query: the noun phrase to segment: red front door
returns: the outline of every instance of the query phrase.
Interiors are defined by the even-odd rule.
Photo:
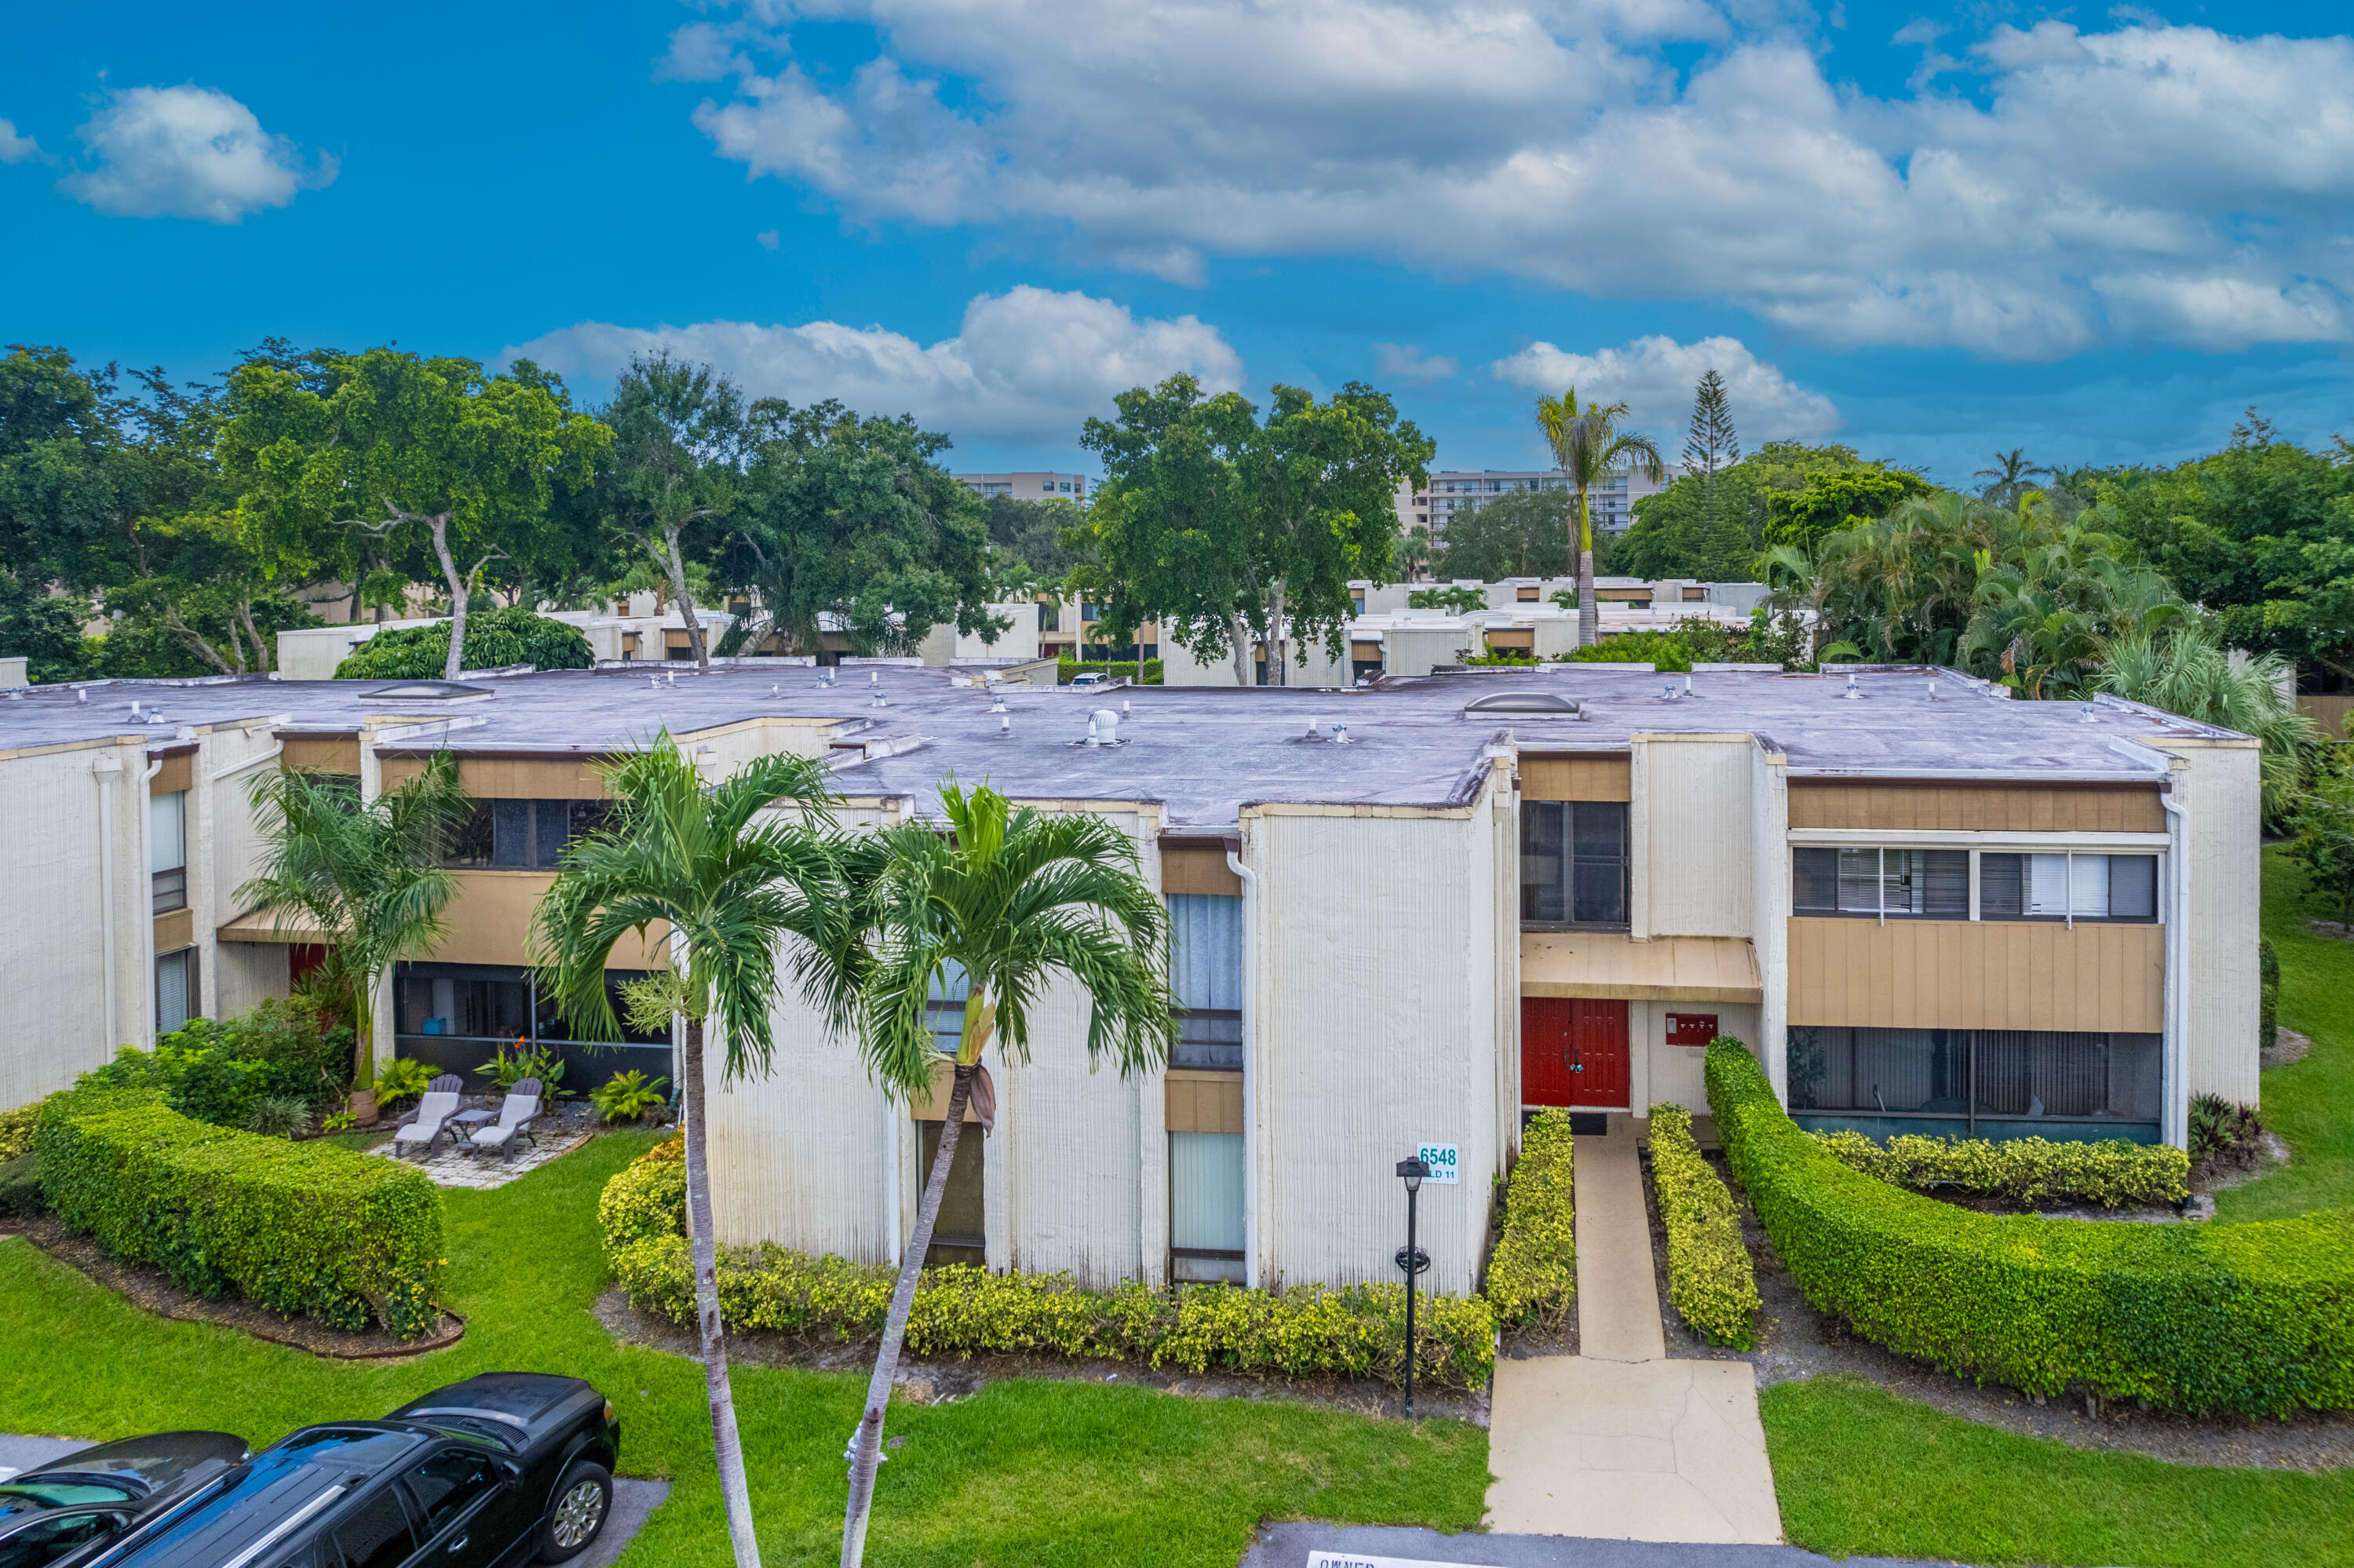
[[[1629,1048],[1627,1003],[1622,1000],[1522,998],[1522,1104],[1621,1108],[1628,1107]]]

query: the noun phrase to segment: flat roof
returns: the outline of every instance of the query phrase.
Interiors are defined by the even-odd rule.
[[[1825,676],[1709,671],[1687,678],[1598,664],[1560,663],[1384,681],[1363,689],[986,686],[974,674],[916,666],[848,667],[829,685],[809,666],[756,662],[699,673],[682,663],[476,678],[492,694],[440,703],[379,696],[409,682],[115,681],[22,689],[0,700],[0,752],[128,736],[158,747],[177,742],[181,728],[274,720],[287,733],[348,733],[367,725],[406,724],[402,747],[557,758],[631,748],[665,728],[681,735],[766,718],[839,725],[836,738],[895,755],[837,752],[839,788],[847,796],[911,797],[927,811],[943,778],[986,782],[1016,798],[1161,802],[1170,827],[1231,825],[1243,804],[1289,802],[1447,807],[1472,799],[1491,745],[1535,753],[1623,751],[1635,733],[1751,735],[1787,758],[1793,776],[2159,781],[2164,760],[2135,741],[2245,738],[2111,698],[2098,701],[2089,720],[2078,704],[2010,701],[1953,672],[1850,666]],[[1527,689],[1579,699],[1583,718],[1463,710],[1473,697]],[[1114,747],[1085,746],[1091,714],[1125,705]],[[991,707],[1002,694],[1010,728]]]

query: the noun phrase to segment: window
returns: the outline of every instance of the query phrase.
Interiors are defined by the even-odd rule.
[[[1803,848],[1794,851],[1794,907],[1797,913],[1815,915],[1898,916],[1966,920],[1968,914],[1968,851],[1865,848]]]
[[[1628,805],[1620,801],[1533,801],[1522,806],[1522,920],[1535,924],[1624,925],[1628,919]]]
[[[1242,900],[1238,895],[1168,895],[1172,930],[1171,982],[1178,1002],[1179,1039],[1170,1059],[1171,1066],[1239,1070],[1244,1065],[1241,1024],[1243,936]]]
[[[429,1538],[456,1522],[472,1505],[491,1492],[497,1481],[489,1457],[460,1449],[444,1449],[411,1469],[405,1482],[426,1521],[425,1532]]]
[[[153,913],[161,914],[186,907],[186,791],[176,791],[150,795],[150,860]]]
[[[513,967],[406,961],[398,966],[393,981],[396,1034],[402,1036],[446,1036],[511,1044],[520,1036],[537,1044],[579,1042],[586,1033],[564,1021],[554,997],[537,988],[529,970]],[[669,1030],[642,1031],[631,1025],[620,987],[642,976],[640,970],[609,969],[605,977],[608,1000],[620,1026],[616,1039],[590,1044],[669,1046]]]
[[[1170,1132],[1171,1240],[1173,1277],[1180,1282],[1244,1281],[1246,1240],[1244,1138],[1240,1133]]]
[[[1980,855],[1980,918],[1988,920],[2037,919],[2106,920],[2152,922],[2157,918],[2157,855],[2147,854],[1986,853]]]
[[[155,1028],[159,1035],[184,1028],[189,1019],[201,1014],[198,989],[197,949],[191,948],[158,956],[155,960]]]
[[[1792,1112],[1833,1112],[1872,1117],[1941,1117],[1966,1121],[2114,1120],[2156,1125],[2159,1116],[2159,1035],[2133,1033],[1809,1027],[1794,1025],[1789,1032],[1789,1097]]]
[[[970,978],[960,966],[950,961],[942,972],[934,976],[927,998],[927,1016],[937,1048],[943,1055],[955,1055],[961,1043],[965,1007],[970,995]]]
[[[388,1485],[366,1499],[334,1529],[333,1537],[345,1568],[396,1568],[414,1552],[416,1543],[408,1515],[397,1491]]]
[[[469,819],[458,828],[443,863],[451,868],[525,870],[556,870],[565,846],[573,840],[603,827],[610,819],[610,805],[599,800],[497,799],[474,801]]]
[[[127,1515],[101,1512],[78,1512],[34,1521],[0,1539],[0,1568],[44,1568],[70,1555],[90,1543],[108,1538],[124,1525]]]

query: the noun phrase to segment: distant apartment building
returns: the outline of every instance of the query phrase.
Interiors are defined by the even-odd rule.
[[[1000,496],[1023,501],[1066,500],[1083,507],[1087,502],[1087,480],[1083,474],[1043,472],[960,473],[951,476],[972,488],[985,497]]]
[[[1396,504],[1402,530],[1426,526],[1434,539],[1442,537],[1452,515],[1516,491],[1570,489],[1570,482],[1561,471],[1433,471],[1426,487],[1417,490],[1405,483],[1398,488]],[[1657,484],[1640,471],[1626,470],[1614,473],[1588,493],[1596,529],[1616,532],[1630,523],[1632,503],[1664,488],[1684,473],[1681,465],[1668,464]]]

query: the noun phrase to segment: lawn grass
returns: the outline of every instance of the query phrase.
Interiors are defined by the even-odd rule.
[[[0,1361],[0,1430],[103,1438],[187,1425],[228,1429],[259,1445],[317,1419],[377,1415],[433,1387],[490,1369],[532,1369],[585,1376],[613,1397],[623,1421],[622,1472],[673,1478],[675,1489],[622,1560],[625,1568],[727,1563],[699,1363],[614,1343],[589,1310],[609,1282],[595,1236],[594,1204],[605,1179],[652,1141],[651,1136],[609,1136],[493,1192],[449,1192],[450,1299],[469,1325],[459,1346],[397,1364],[329,1362],[215,1327],[155,1319],[19,1240],[0,1242],[0,1317],[21,1352]],[[1426,1524],[1455,1531],[1479,1523],[1487,1483],[1485,1432],[1467,1424],[1433,1420],[1414,1427],[1285,1402],[1183,1399],[1137,1389],[1041,1380],[992,1383],[957,1404],[894,1407],[888,1430],[907,1439],[880,1474],[870,1556],[895,1564],[1233,1564],[1262,1517]],[[829,1563],[836,1560],[846,1474],[840,1457],[862,1404],[864,1376],[738,1368],[733,1377],[765,1563]]]
[[[2318,1209],[2354,1206],[2354,943],[2308,930],[2304,872],[2276,846],[2264,851],[2264,933],[2274,941],[2281,960],[2280,1022],[2310,1036],[2313,1049],[2302,1062],[2264,1073],[2261,1114],[2267,1128],[2285,1138],[2292,1149],[2291,1163],[2269,1175],[2217,1194],[2217,1220],[2231,1222],[2291,1217]]]
[[[2137,1456],[2085,1451],[1952,1417],[1855,1378],[1832,1375],[1768,1387],[1759,1398],[1787,1537],[1790,1543],[1833,1554],[1872,1554],[1990,1564],[2116,1565],[2120,1568],[2267,1568],[2288,1563],[2344,1563],[2354,1553],[2354,1474],[2187,1467]]]

